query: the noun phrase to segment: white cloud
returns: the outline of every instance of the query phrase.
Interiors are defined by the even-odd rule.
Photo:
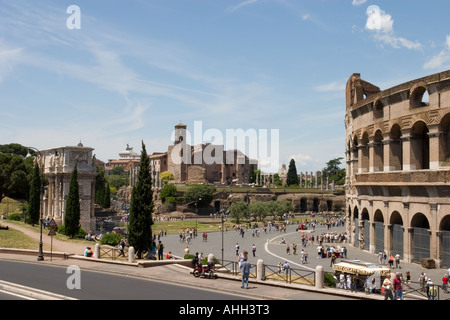
[[[391,46],[394,48],[399,48],[404,47],[404,48],[417,50],[421,48],[421,44],[417,41],[414,42],[404,38],[396,36],[393,28],[394,22],[391,15],[382,10],[376,5],[370,5],[367,10],[366,13],[368,17],[366,22],[365,29],[371,31],[369,32],[374,32],[374,38],[380,42]]]
[[[445,64],[449,62],[450,62],[450,35],[446,35],[446,41],[444,47],[444,49],[438,54],[434,56],[428,61],[424,64],[423,68],[426,69],[435,69],[440,68]]]
[[[289,158],[289,160],[294,159],[297,168],[304,166],[303,167],[305,166],[312,161],[312,159],[309,155],[299,154],[294,154],[296,155],[291,155]]]
[[[5,48],[4,46],[0,45],[0,83],[4,81],[7,76],[13,72],[13,70],[14,66],[22,60],[23,56],[23,48],[14,48],[16,49]]]
[[[352,5],[357,6],[359,6],[367,2],[367,0],[353,0],[352,3]]]
[[[346,86],[346,82],[344,81],[335,81],[333,82],[315,87],[315,90],[319,92],[327,92],[344,91]]]
[[[257,2],[259,0],[247,0],[245,1],[240,3],[227,9],[227,12],[233,12],[241,8],[252,4]]]

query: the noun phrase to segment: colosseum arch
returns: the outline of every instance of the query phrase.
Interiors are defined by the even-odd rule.
[[[403,220],[401,214],[397,211],[393,211],[390,217],[390,233],[389,237],[391,246],[390,246],[389,250],[395,254],[399,254],[403,259],[404,255],[404,231]]]
[[[420,119],[419,121],[415,122],[410,131],[411,143],[411,157],[410,161],[412,169],[419,170],[425,170],[430,168],[430,151],[429,130],[426,123]]]
[[[378,208],[375,212],[374,217],[374,233],[375,239],[374,237],[375,245],[375,252],[383,251],[385,247],[384,236],[384,232],[385,228],[384,227],[384,219],[382,211]]]
[[[362,241],[361,245],[363,249],[368,250],[370,249],[370,218],[369,213],[367,208],[363,208],[362,212],[361,213],[361,220],[360,224],[362,228],[360,235],[360,241]]]
[[[426,84],[424,82],[420,82],[412,87],[410,93],[410,108],[417,108],[421,107],[426,106],[429,104],[429,95]]]
[[[374,172],[383,171],[384,169],[384,153],[383,136],[382,132],[380,129],[375,132],[373,140],[373,166],[372,171]]]
[[[384,106],[381,100],[382,99],[377,99],[374,104],[373,113],[374,120],[379,119],[384,117]]]
[[[450,113],[448,113],[441,119],[440,124],[440,134],[441,132],[439,139],[439,161],[441,165],[444,164],[450,164]]]
[[[400,125],[396,122],[391,128],[389,135],[389,158],[388,156],[389,162],[389,171],[402,170],[403,159],[402,140],[402,134]]]
[[[440,236],[440,243],[441,251],[440,255],[441,263],[441,267],[448,268],[450,267],[450,214],[445,216],[444,216],[440,224],[439,229],[441,233]]]
[[[412,255],[412,261],[420,263],[422,258],[430,258],[430,238],[431,240],[430,231],[430,225],[428,220],[423,213],[416,213],[413,217],[411,221],[412,233],[411,249]]]

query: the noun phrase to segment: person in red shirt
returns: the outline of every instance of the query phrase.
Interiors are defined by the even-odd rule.
[[[403,294],[402,281],[401,275],[400,273],[396,273],[396,276],[393,281],[394,296],[394,300],[397,300],[397,298],[400,298],[400,300],[404,300]]]
[[[446,294],[447,292],[448,294],[447,286],[448,288],[448,274],[445,274],[442,279],[443,283],[442,288]]]

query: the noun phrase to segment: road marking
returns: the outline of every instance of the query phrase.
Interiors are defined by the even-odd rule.
[[[285,237],[287,235],[294,234],[297,232],[292,232],[290,233],[285,233],[268,240],[265,244],[265,251],[269,254],[273,256],[281,259],[290,263],[306,269],[310,271],[316,271],[314,270],[316,269],[307,267],[302,264],[300,264],[286,258],[287,257],[282,257],[271,252],[268,248],[268,244],[275,240],[276,239],[281,237]]]
[[[0,292],[6,294],[28,300],[37,300],[37,299],[19,294],[7,291],[0,289]]]

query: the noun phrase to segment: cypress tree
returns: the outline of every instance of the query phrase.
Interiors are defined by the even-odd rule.
[[[143,251],[150,250],[152,242],[152,232],[151,227],[153,223],[152,217],[153,207],[153,199],[149,157],[148,157],[144,143],[142,141],[142,149],[139,167],[138,178],[136,183],[133,187],[130,204],[130,211],[128,229],[128,241],[130,246],[133,246],[136,252],[138,259],[141,259]]]
[[[105,186],[104,197],[103,208],[110,208],[111,205],[110,200],[110,186],[109,182],[106,182]]]
[[[104,207],[105,197],[105,182],[106,184],[105,172],[102,167],[97,166],[97,172],[95,186],[95,203],[103,207]]]
[[[80,226],[80,214],[79,191],[79,187],[77,179],[77,169],[76,165],[73,172],[72,172],[69,190],[68,198],[66,202],[66,210],[64,220],[65,229],[65,233],[72,238],[79,232]]]
[[[41,184],[40,170],[37,161],[33,169],[31,184],[30,189],[30,196],[28,206],[28,222],[33,225],[33,226],[39,222],[40,214],[40,199],[42,183]]]
[[[299,183],[296,167],[294,159],[291,159],[289,164],[287,176],[286,183],[288,186],[293,185],[298,185]]]

